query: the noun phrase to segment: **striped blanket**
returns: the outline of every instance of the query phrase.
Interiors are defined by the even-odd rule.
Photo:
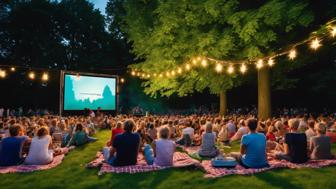
[[[62,163],[63,157],[64,159],[64,154],[60,155],[59,155],[55,157],[54,157],[53,161],[49,164],[45,165],[21,165],[4,167],[0,167],[0,174],[15,173],[24,173],[36,171],[45,170],[53,168],[57,166]]]
[[[230,168],[216,168],[211,165],[211,161],[209,160],[202,161],[201,165],[202,167],[205,171],[206,172],[205,177],[210,178],[214,178],[221,177],[234,174],[239,175],[249,175],[274,169],[281,168],[288,168],[292,169],[305,168],[319,168],[327,166],[336,165],[336,159],[332,160],[311,160],[306,163],[302,164],[296,164],[283,160],[282,161],[278,160],[269,160],[270,167],[258,169],[247,169],[239,165],[238,165],[234,168],[228,169]]]
[[[104,163],[104,159],[102,153],[98,151],[96,159],[90,162],[87,166],[89,168],[100,167],[100,171],[99,171],[98,175],[101,175],[107,173],[132,173],[130,174],[137,173],[155,171],[169,168],[173,167],[175,168],[193,166],[200,166],[199,161],[195,160],[191,158],[186,154],[185,153],[177,152],[174,153],[173,162],[173,166],[168,166],[164,167],[155,165],[147,165],[146,161],[144,159],[143,155],[141,154],[138,155],[138,160],[136,165],[128,166],[122,166],[118,167],[116,166],[112,166],[106,163]]]

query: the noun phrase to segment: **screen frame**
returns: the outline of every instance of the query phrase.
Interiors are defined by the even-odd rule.
[[[68,75],[76,75],[94,77],[109,78],[113,78],[116,80],[115,91],[115,110],[101,110],[101,112],[107,112],[105,113],[115,114],[118,112],[119,98],[119,77],[116,75],[102,74],[96,73],[80,72],[70,71],[66,71],[62,70],[61,72],[60,81],[60,96],[59,113],[61,117],[64,114],[70,115],[74,115],[83,114],[84,110],[65,110],[64,107],[64,99],[65,87],[64,89],[65,81],[65,76]],[[94,110],[92,111],[96,111],[98,110]]]

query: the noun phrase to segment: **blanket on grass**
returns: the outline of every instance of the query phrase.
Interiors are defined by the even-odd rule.
[[[202,167],[205,171],[206,172],[205,177],[210,178],[214,178],[221,177],[234,174],[239,175],[249,175],[274,169],[281,168],[299,169],[300,168],[319,168],[334,165],[336,165],[336,159],[330,160],[309,160],[308,162],[301,164],[296,164],[283,160],[276,160],[272,159],[274,160],[269,160],[270,167],[257,169],[247,169],[239,165],[238,165],[234,168],[216,168],[211,165],[211,161],[209,160],[202,161],[201,165]]]
[[[200,166],[199,161],[195,160],[191,158],[186,154],[185,153],[177,152],[174,153],[173,162],[173,166],[165,166],[151,165],[147,165],[143,155],[139,153],[137,163],[136,165],[126,166],[122,166],[118,167],[116,166],[112,166],[104,162],[104,160],[103,156],[101,152],[97,152],[96,159],[87,164],[87,167],[90,168],[100,167],[100,171],[99,171],[98,175],[101,175],[107,173],[129,173],[133,174],[134,173],[147,172],[160,170],[169,168],[173,167],[176,168],[192,166]]]
[[[0,167],[0,174],[15,173],[25,173],[37,171],[50,169],[56,167],[61,164],[64,158],[65,154],[67,154],[69,151],[70,150],[74,148],[72,147],[68,148],[62,148],[62,154],[55,156],[52,162],[46,165],[25,165],[25,164],[14,166]]]

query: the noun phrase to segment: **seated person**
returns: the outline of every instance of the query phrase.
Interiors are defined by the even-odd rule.
[[[248,129],[246,125],[244,120],[242,120],[244,119],[240,120],[239,125],[240,126],[236,133],[234,135],[230,140],[230,142],[237,141],[237,140],[241,140],[241,139],[243,135],[248,134]]]
[[[191,146],[192,142],[194,138],[194,131],[195,131],[193,127],[192,129],[191,122],[189,121],[186,122],[186,126],[183,130],[182,128],[182,138],[177,141],[176,143],[181,145],[190,146]]]
[[[52,142],[51,136],[49,134],[49,130],[48,128],[44,126],[45,127],[40,127],[37,132],[37,134],[32,140],[29,151],[28,155],[25,160],[25,164],[36,165],[43,165],[48,164],[53,161],[53,157]]]
[[[83,125],[80,123],[79,122],[76,126],[75,132],[71,139],[70,140],[67,146],[68,146],[68,147],[72,145],[79,146],[87,143],[88,141],[88,137],[85,131],[84,130]]]
[[[304,163],[308,160],[307,149],[307,138],[305,133],[300,133],[298,132],[298,128],[300,123],[298,119],[290,119],[288,122],[290,132],[285,135],[284,143],[283,146],[284,152],[274,154],[277,159],[284,159],[293,163]]]
[[[207,124],[206,122],[205,132],[202,136],[202,142],[201,147],[198,153],[201,157],[214,157],[218,155],[218,151],[215,145],[216,139],[215,133],[214,133],[212,129],[212,125],[209,121]]]
[[[162,127],[159,132],[159,136],[160,138],[154,141],[152,145],[155,159],[154,157],[154,164],[158,165],[159,166],[172,166],[173,164],[173,156],[175,151],[176,145],[175,147],[175,142],[170,139],[169,138],[170,134],[169,129],[168,127]]]
[[[112,138],[108,141],[107,146],[112,146],[113,142],[115,138],[118,134],[122,134],[124,131],[122,128],[122,122],[117,122],[116,127],[112,129],[111,137]]]
[[[26,136],[24,136],[24,132],[22,126],[18,124],[15,124],[9,127],[9,129],[10,137],[5,138],[1,141],[0,146],[0,166],[10,166],[17,165],[23,163],[24,159],[22,155],[22,150],[24,145],[30,142],[30,139]]]
[[[331,146],[330,137],[329,137],[325,135],[326,131],[326,126],[322,123],[319,123],[315,124],[315,131],[317,132],[317,136],[315,136],[311,137],[310,144],[310,148],[311,156],[310,154],[311,159],[333,159],[334,157],[331,153]]]
[[[138,133],[134,133],[132,132],[135,128],[135,124],[133,120],[126,120],[124,123],[124,133],[116,136],[113,142],[113,144],[111,148],[107,147],[104,148],[103,151],[105,161],[114,166],[121,166],[134,165],[137,163],[137,159],[138,153],[140,149],[140,136]]]
[[[315,121],[313,120],[309,120],[308,123],[308,128],[305,132],[307,139],[308,143],[309,143],[311,138],[314,136],[316,136],[316,134],[314,130],[315,125]]]
[[[257,133],[256,130],[258,125],[258,121],[255,119],[251,118],[247,120],[247,125],[249,129],[249,134],[243,136],[241,140],[241,142],[240,153],[232,153],[232,156],[236,158],[239,163],[241,163],[242,166],[246,168],[261,168],[269,166],[267,161],[266,152],[266,139],[265,135],[261,133]]]

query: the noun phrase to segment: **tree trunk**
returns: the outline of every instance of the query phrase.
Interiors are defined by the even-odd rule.
[[[263,68],[258,71],[258,118],[261,119],[266,119],[271,117],[271,104],[270,77],[270,72],[269,68]]]
[[[219,97],[220,97],[220,110],[219,114],[223,116],[225,116],[227,112],[227,101],[226,90],[221,90]]]

